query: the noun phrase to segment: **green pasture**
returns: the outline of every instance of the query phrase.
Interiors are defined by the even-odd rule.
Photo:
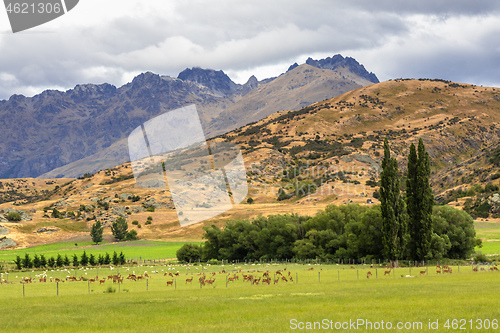
[[[55,243],[20,249],[4,250],[0,251],[0,262],[12,262],[17,256],[24,257],[25,253],[29,253],[32,258],[34,254],[43,254],[47,258],[52,256],[55,258],[59,253],[63,256],[67,255],[71,258],[75,253],[80,257],[84,250],[87,255],[93,254],[97,257],[99,254],[104,255],[107,251],[111,256],[115,250],[118,253],[123,252],[127,259],[142,260],[148,260],[176,258],[176,251],[186,242],[150,241],[141,240],[135,241],[111,243],[107,243],[96,245],[90,242],[83,242],[77,243],[71,242]]]
[[[436,274],[436,267],[412,268],[410,278],[410,268],[399,268],[384,276],[385,267],[333,265],[286,265],[266,264],[242,264],[205,266],[165,265],[85,269],[45,271],[48,277],[82,276],[93,277],[98,274],[100,278],[119,272],[124,277],[133,272],[137,275],[148,273],[149,279],[134,281],[125,279],[119,285],[108,280],[102,284],[85,281],[69,282],[37,282],[22,284],[16,281],[24,277],[45,273],[39,270],[9,273],[9,283],[0,285],[2,322],[1,332],[134,332],[138,331],[159,332],[279,332],[312,330],[299,329],[299,325],[317,322],[321,325],[350,322],[392,323],[422,323],[422,327],[403,330],[408,332],[485,331],[476,327],[478,320],[492,324],[500,319],[498,300],[500,293],[500,271],[472,271],[472,266],[452,266],[453,274]],[[280,277],[278,284],[252,284],[243,280],[243,274],[262,278],[264,271],[268,271],[271,278]],[[465,320],[466,325],[474,325],[473,329],[445,329],[447,319]],[[365,326],[358,326],[356,330],[350,327],[341,331],[384,332],[395,329],[369,329]],[[214,284],[200,287],[198,280],[202,273],[215,280]],[[226,282],[226,278],[236,275],[240,278],[232,282]],[[429,328],[429,321],[438,324],[438,330]],[[277,273],[278,269],[288,279],[287,283]],[[193,278],[193,283],[186,283],[186,278]],[[371,278],[365,277],[368,271],[372,272]],[[167,286],[167,281],[173,281],[172,286]],[[112,293],[105,292],[111,287]]]
[[[474,225],[477,237],[484,239],[481,248],[476,248],[475,251],[480,251],[484,254],[500,254],[500,223],[479,222],[475,222]]]

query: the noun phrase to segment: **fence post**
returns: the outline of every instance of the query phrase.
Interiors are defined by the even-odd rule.
[[[147,292],[149,289],[149,279],[146,279],[147,284],[146,282],[147,288]]]
[[[357,280],[359,280],[359,269],[355,270],[357,271]]]
[[[25,285],[23,282],[23,297],[25,297]]]
[[[296,284],[298,284],[298,273],[296,273]]]
[[[56,283],[57,288],[56,286],[57,290],[56,294],[58,297],[59,293],[59,282]]]
[[[376,278],[378,278],[378,269],[376,267]]]
[[[174,290],[176,290],[176,277],[174,280]]]
[[[320,284],[320,272],[318,272],[318,281]]]
[[[338,270],[338,280],[340,280],[340,270]]]
[[[88,281],[88,294],[90,294],[90,281]]]

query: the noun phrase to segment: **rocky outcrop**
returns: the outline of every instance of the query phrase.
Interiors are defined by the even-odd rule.
[[[324,69],[335,70],[342,67],[347,68],[351,72],[374,83],[379,83],[379,81],[375,74],[367,71],[364,66],[358,63],[354,58],[348,57],[345,58],[339,54],[332,57],[328,57],[324,59],[319,60],[315,60],[311,58],[307,58],[306,64],[319,68]],[[294,66],[292,64],[291,68]]]

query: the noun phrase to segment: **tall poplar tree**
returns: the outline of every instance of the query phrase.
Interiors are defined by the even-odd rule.
[[[429,183],[430,173],[430,160],[429,155],[425,149],[422,139],[419,139],[418,150],[416,150],[414,144],[411,144],[408,159],[408,170],[406,192],[407,206],[409,218],[409,232],[410,236],[409,247],[409,253],[411,259],[422,263],[429,252],[431,243],[432,233],[432,208],[434,201],[434,197]]]
[[[397,160],[390,156],[390,150],[387,137],[384,141],[384,157],[382,163],[382,168],[380,192],[381,209],[383,221],[382,228],[383,245],[385,254],[391,262],[392,267],[398,267],[398,260],[402,258],[404,252],[407,229],[407,217],[405,203],[402,197],[400,189],[400,181],[398,177],[398,167]]]

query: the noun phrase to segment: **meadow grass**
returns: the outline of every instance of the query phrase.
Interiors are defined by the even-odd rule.
[[[474,225],[477,237],[484,239],[481,248],[476,247],[475,250],[487,255],[492,254],[500,254],[500,223],[479,222],[475,222]]]
[[[453,274],[436,274],[433,267],[429,267],[425,275],[415,274],[422,269],[412,269],[413,278],[406,278],[409,268],[396,269],[391,275],[383,275],[384,268],[369,268],[365,266],[319,265],[288,265],[286,272],[283,265],[233,265],[204,266],[168,265],[103,268],[99,269],[79,269],[72,273],[79,276],[105,275],[119,271],[123,277],[134,271],[137,275],[149,271],[149,280],[130,281],[126,279],[119,286],[108,280],[103,284],[85,282],[45,283],[24,284],[25,297],[21,296],[23,285],[19,283],[0,285],[2,324],[1,332],[130,332],[138,330],[152,332],[291,332],[291,320],[295,319],[297,323],[333,321],[333,323],[362,320],[374,322],[422,322],[422,329],[406,331],[419,332],[454,331],[443,328],[446,319],[500,319],[498,300],[500,293],[500,271],[472,272],[472,266],[453,267]],[[253,285],[242,280],[242,273],[262,277],[262,272],[268,270],[273,279],[278,269],[287,277],[293,276],[293,281]],[[215,279],[214,285],[201,287],[197,280],[201,271]],[[439,330],[428,329],[429,320],[439,322]],[[240,279],[226,284],[226,276],[239,275]],[[57,270],[47,275],[64,276],[68,271]],[[392,331],[383,329],[371,330],[362,327],[357,331],[370,332]],[[368,269],[374,274],[370,279],[365,278]],[[193,284],[185,283],[185,279],[193,276]],[[166,281],[176,281],[174,286],[167,286]],[[115,289],[111,294],[105,292],[108,288]],[[29,272],[18,272],[18,277]],[[171,277],[168,273],[180,275]],[[342,331],[350,332],[355,330],[347,329]]]
[[[71,258],[75,253],[80,257],[84,250],[87,255],[94,254],[97,258],[98,254],[105,255],[106,252],[112,255],[115,250],[118,254],[123,251],[127,259],[139,259],[146,260],[176,258],[176,252],[185,242],[150,241],[144,240],[139,240],[137,241],[111,243],[103,243],[96,245],[90,242],[79,242],[76,246],[74,242],[54,243],[27,248],[7,250],[0,251],[0,262],[12,262],[18,255],[22,258],[27,253],[33,258],[34,254],[43,254],[47,258],[52,256],[55,258],[59,253],[63,256],[67,255]]]

